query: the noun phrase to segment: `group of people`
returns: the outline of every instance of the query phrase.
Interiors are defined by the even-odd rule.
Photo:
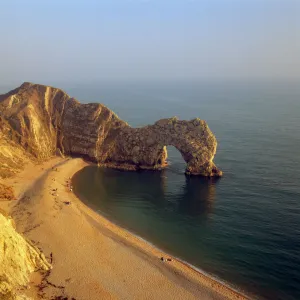
[[[67,187],[70,192],[74,191],[73,190],[73,187],[71,183],[71,177],[68,177],[70,178],[66,181],[67,183]]]
[[[59,196],[58,195],[58,189],[57,188],[55,189],[51,189],[51,190],[50,194],[55,197]]]

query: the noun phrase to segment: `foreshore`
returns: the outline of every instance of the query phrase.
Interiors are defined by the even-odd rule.
[[[0,207],[12,215],[15,221],[18,231],[22,233],[44,252],[46,256],[53,266],[51,271],[43,274],[35,273],[32,277],[29,289],[24,290],[25,294],[35,299],[53,299],[60,297],[72,299],[167,299],[250,299],[240,293],[203,273],[199,272],[183,262],[171,257],[172,261],[162,261],[160,257],[169,258],[170,256],[152,245],[114,224],[85,205],[71,192],[67,185],[67,181],[78,171],[88,164],[81,159],[55,158],[40,165],[30,165],[22,172],[10,179],[3,180],[4,183],[13,187],[18,200],[0,202]]]

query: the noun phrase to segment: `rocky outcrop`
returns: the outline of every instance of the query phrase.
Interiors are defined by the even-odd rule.
[[[122,128],[116,139],[116,143],[114,148],[110,155],[111,165],[121,166],[133,166],[133,168],[158,169],[163,168],[166,164],[167,154],[166,145],[171,145],[178,149],[187,164],[186,173],[189,174],[207,176],[221,176],[222,174],[213,163],[213,159],[216,152],[217,144],[216,138],[210,130],[206,122],[200,119],[196,119],[189,121],[180,121],[176,117],[157,121],[154,125],[150,125],[142,128],[132,128],[128,127]]]
[[[7,186],[1,183],[0,184],[0,201],[3,200],[5,201],[10,200],[14,200],[15,198],[14,192],[12,187],[11,186]]]
[[[128,126],[127,123],[121,120],[110,110],[103,105],[99,104],[81,104],[75,99],[70,97],[64,92],[59,89],[51,87],[29,83],[24,83],[18,88],[6,94],[0,96],[0,178],[8,177],[14,174],[20,170],[26,162],[32,160],[37,161],[44,160],[56,154],[58,150],[67,155],[79,156],[83,156],[95,162],[104,161],[108,155],[118,130],[121,126]]]
[[[187,164],[186,174],[209,176],[221,176],[221,173],[212,162],[218,145],[216,139],[208,127],[205,121],[198,119],[187,121],[180,121],[175,118],[160,120],[153,125],[140,128],[132,128],[114,113],[102,104],[82,104],[59,89],[25,82],[23,85],[7,94],[0,96],[0,136],[4,137],[0,141],[0,176],[9,172],[16,172],[22,164],[22,155],[28,159],[44,160],[58,152],[68,155],[75,156],[83,156],[102,165],[129,170],[146,169],[159,169],[165,167],[167,155],[166,146],[173,145],[180,151]]]
[[[15,230],[13,221],[11,218],[7,217],[0,213],[0,299],[16,299],[15,290],[16,288],[27,285],[29,281],[29,275],[33,272],[39,270],[50,270],[51,266],[47,261],[42,253],[30,242],[18,233]]]

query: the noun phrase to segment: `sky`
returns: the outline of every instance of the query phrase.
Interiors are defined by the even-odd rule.
[[[300,0],[41,0],[1,0],[0,11],[0,83],[7,84],[29,81],[42,83],[63,82],[96,82],[100,80],[155,80],[252,79],[277,79],[300,80]]]

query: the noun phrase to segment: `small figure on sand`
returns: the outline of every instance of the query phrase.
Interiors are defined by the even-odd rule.
[[[66,181],[66,185],[70,192],[74,191],[73,190],[73,186],[71,185],[71,181],[67,180]]]
[[[169,262],[173,260],[171,258],[167,258],[161,257],[161,261],[165,262],[169,261]]]

